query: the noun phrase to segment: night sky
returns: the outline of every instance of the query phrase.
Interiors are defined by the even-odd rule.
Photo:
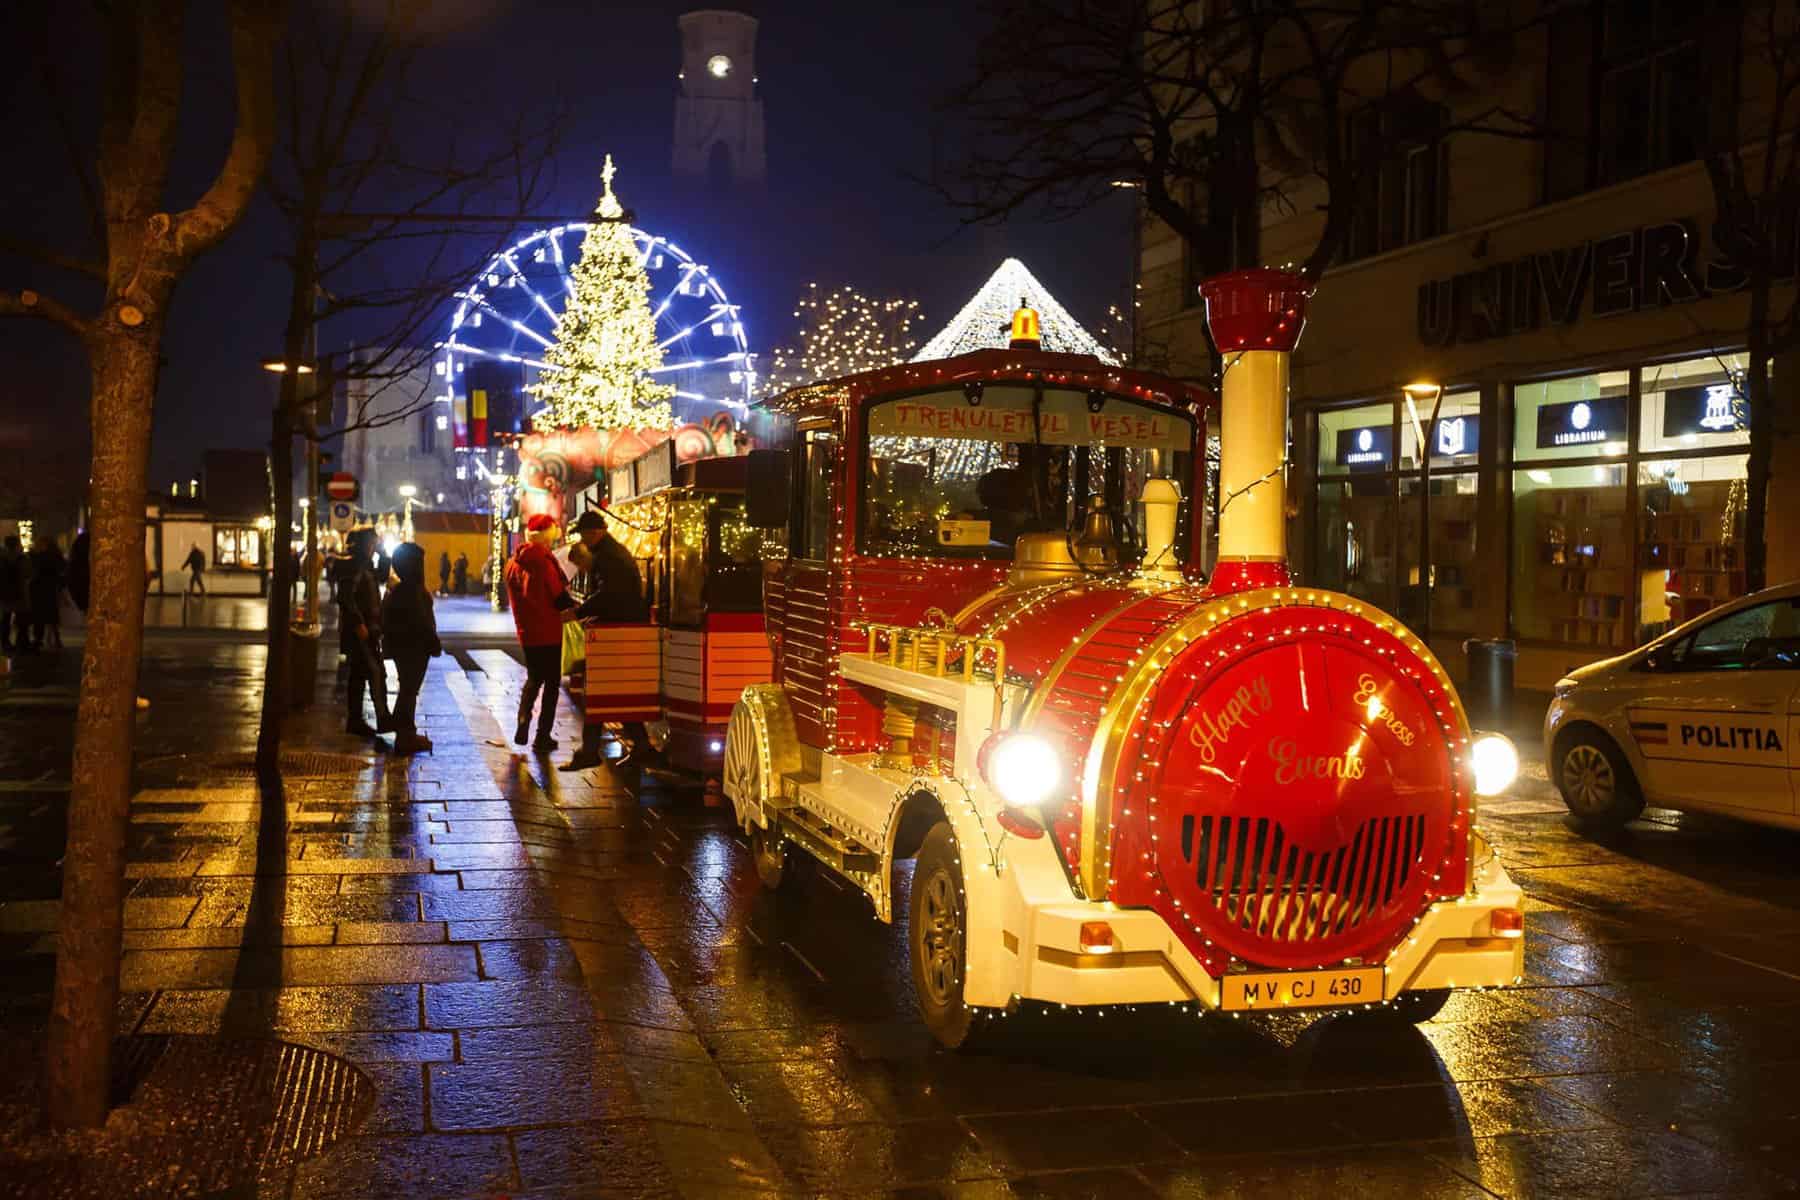
[[[954,153],[932,106],[967,73],[980,23],[968,4],[937,0],[890,5],[793,0],[738,6],[760,19],[757,68],[765,110],[770,183],[763,197],[709,196],[702,185],[672,179],[669,162],[680,45],[675,20],[686,4],[462,0],[448,6],[457,28],[433,47],[416,82],[444,114],[412,131],[423,140],[442,137],[445,121],[479,132],[519,111],[563,101],[575,116],[553,163],[555,186],[542,208],[572,217],[592,209],[603,154],[616,157],[619,193],[641,227],[671,238],[715,270],[744,315],[753,350],[764,352],[792,336],[792,302],[806,281],[849,283],[865,293],[910,296],[925,306],[921,341],[948,319],[1006,254],[1020,256],[1078,317],[1092,323],[1128,290],[1130,206],[1127,198],[1069,222],[1016,219],[1006,226],[960,229],[956,212],[907,175],[924,176]],[[256,365],[278,348],[286,279],[274,256],[281,228],[266,198],[226,243],[196,265],[176,295],[157,410],[151,476],[154,486],[193,473],[206,447],[257,445],[265,440],[272,379]],[[83,252],[81,202],[33,71],[8,76],[6,164],[0,206],[8,237]],[[85,365],[73,338],[40,322],[0,322],[0,404],[15,414],[0,438],[28,437],[80,461],[87,388]],[[190,5],[190,71],[171,207],[190,203],[216,164],[229,131],[230,79],[213,3]],[[59,5],[45,44],[74,96],[69,105],[84,132],[92,132],[97,43],[82,6]],[[84,287],[46,268],[0,253],[0,287],[32,286],[88,303]],[[322,333],[323,350],[371,335],[346,323]],[[27,27],[15,44],[39,41]]]

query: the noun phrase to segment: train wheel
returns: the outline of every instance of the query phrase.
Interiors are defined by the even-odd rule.
[[[751,844],[757,875],[764,888],[771,890],[778,889],[787,875],[787,864],[786,841],[777,830],[766,827],[757,827],[752,831]]]
[[[1443,1009],[1451,995],[1451,991],[1445,988],[1403,992],[1391,1002],[1393,1015],[1402,1021],[1415,1024],[1429,1021]]]
[[[962,872],[955,838],[948,823],[940,821],[927,833],[917,857],[913,875],[908,924],[909,955],[916,1000],[922,1020],[939,1042],[952,1049],[968,1042],[974,1013],[963,1001],[966,961],[966,907]]]
[[[761,823],[766,784],[764,776],[765,736],[759,728],[756,714],[747,702],[741,701],[733,709],[728,723],[722,770],[722,784],[726,797],[731,800],[741,826],[754,827]]]

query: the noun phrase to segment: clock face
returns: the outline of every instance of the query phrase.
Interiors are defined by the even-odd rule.
[[[708,73],[715,78],[720,79],[726,78],[732,70],[732,61],[727,55],[718,54],[708,59],[706,66]]]

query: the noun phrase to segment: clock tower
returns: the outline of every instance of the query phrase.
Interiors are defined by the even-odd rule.
[[[677,176],[702,177],[719,186],[764,182],[766,174],[763,105],[756,93],[755,46],[758,20],[744,13],[725,10],[700,10],[686,13],[677,18],[683,45],[674,128],[673,169]]]

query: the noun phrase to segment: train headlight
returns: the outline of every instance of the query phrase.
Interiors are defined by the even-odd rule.
[[[1485,733],[1475,737],[1470,756],[1474,777],[1474,790],[1480,796],[1492,796],[1501,793],[1516,780],[1519,769],[1519,757],[1516,749],[1508,738],[1496,733]]]
[[[986,751],[983,774],[1009,807],[1037,807],[1056,793],[1063,780],[1062,765],[1053,747],[1043,738],[1030,733],[1010,733],[996,739]]]

